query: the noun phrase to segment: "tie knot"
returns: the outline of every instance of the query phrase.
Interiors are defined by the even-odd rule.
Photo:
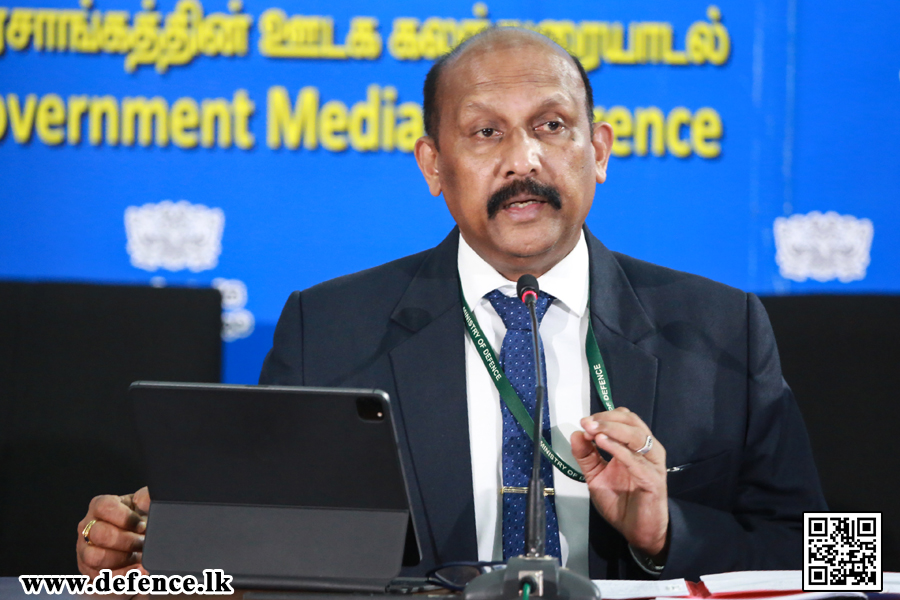
[[[485,295],[501,318],[507,330],[516,330],[531,331],[531,320],[527,306],[517,297],[508,297],[498,290],[494,290]],[[539,325],[542,320],[548,308],[554,297],[541,291],[535,304],[536,315]]]

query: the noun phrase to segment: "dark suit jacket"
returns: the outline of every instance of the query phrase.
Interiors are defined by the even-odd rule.
[[[590,306],[593,328],[607,365],[615,403],[638,413],[667,450],[668,476],[671,548],[662,577],[685,577],[696,580],[700,574],[733,570],[802,568],[802,512],[826,509],[801,416],[782,376],[773,333],[759,298],[704,278],[667,269],[612,252],[585,229],[590,256]],[[434,249],[293,293],[284,308],[259,383],[378,388],[390,393],[396,417],[423,559],[418,571],[453,560],[477,560],[472,483],[467,420],[464,332],[457,269],[458,230],[454,231]],[[592,578],[646,578],[630,557],[624,538],[591,509],[589,571]],[[592,411],[602,410],[592,387]]]

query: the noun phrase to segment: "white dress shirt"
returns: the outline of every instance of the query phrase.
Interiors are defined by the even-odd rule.
[[[590,380],[584,346],[588,328],[589,256],[583,232],[576,247],[559,263],[538,279],[540,289],[556,298],[549,307],[540,326],[545,355],[552,447],[564,461],[577,468],[577,464],[572,456],[569,438],[574,431],[581,430],[580,419],[590,414]],[[470,449],[472,465],[476,528],[479,560],[502,560],[502,501],[500,493],[502,482],[502,420],[499,394],[467,332],[462,332],[466,339],[466,378]],[[498,356],[506,329],[501,319],[484,295],[495,289],[510,297],[516,296],[516,283],[507,280],[477,254],[460,236],[458,265],[464,297]],[[588,525],[590,502],[586,484],[573,481],[554,467],[555,503],[559,522],[562,565],[588,576]]]

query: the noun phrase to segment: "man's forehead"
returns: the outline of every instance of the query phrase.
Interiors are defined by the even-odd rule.
[[[574,86],[578,80],[573,77],[558,65],[554,68],[549,65],[534,64],[525,68],[505,68],[499,72],[481,68],[474,64],[464,83],[467,93],[485,91],[500,90],[525,85],[529,85],[541,88],[557,88],[562,84],[570,84]]]
[[[564,110],[579,106],[579,100],[568,90],[561,90],[557,84],[545,86],[539,85],[533,85],[528,88],[534,92],[527,99],[520,103],[523,109],[532,112],[540,112],[558,109],[562,106]],[[496,96],[492,91],[503,87],[490,87],[486,89],[470,88],[459,104],[459,118],[465,118],[469,115],[476,115],[488,112],[504,112],[510,108],[509,102],[499,104],[495,102]]]
[[[465,49],[447,66],[442,78],[442,92],[450,92],[467,96],[473,94],[526,85],[545,88],[562,86],[569,89],[571,94],[579,96],[579,89],[583,87],[580,75],[573,61],[562,49],[548,39],[532,32],[516,30],[501,31],[479,40]]]

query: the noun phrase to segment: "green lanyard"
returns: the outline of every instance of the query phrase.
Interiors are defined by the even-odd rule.
[[[461,288],[460,295],[467,331],[477,350],[503,401],[514,417],[534,443],[533,435],[534,425],[533,419],[501,369],[497,357],[482,331],[474,315],[466,302]],[[594,385],[606,410],[614,410],[605,366],[589,318],[585,347]],[[543,454],[553,465],[570,478],[580,482],[585,482],[584,476],[560,458],[543,436],[540,441],[540,447]]]

